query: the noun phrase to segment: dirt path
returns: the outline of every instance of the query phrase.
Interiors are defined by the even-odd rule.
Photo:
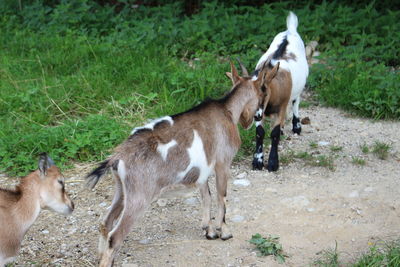
[[[400,238],[400,188],[398,183],[400,176],[400,122],[372,122],[366,119],[353,118],[338,110],[318,107],[311,107],[302,110],[302,116],[310,118],[312,124],[303,126],[303,136],[293,136],[287,128],[285,132],[289,140],[282,141],[280,156],[307,151],[311,154],[333,158],[335,171],[322,167],[306,165],[304,159],[298,158],[281,167],[277,173],[250,170],[250,160],[232,166],[232,178],[229,183],[228,193],[227,221],[235,238],[224,242],[220,240],[212,241],[206,240],[200,227],[201,213],[198,192],[180,192],[181,197],[164,198],[154,203],[128,237],[116,260],[116,266],[131,264],[125,266],[309,266],[322,250],[334,248],[336,240],[342,260],[350,261],[368,248],[368,243],[380,240],[391,240]],[[81,179],[92,166],[78,166],[73,170],[67,172],[67,189],[71,192],[77,206],[73,216],[67,217],[44,211],[26,236],[16,264],[26,265],[31,263],[66,266],[95,266],[99,220],[111,200],[113,189],[111,178],[107,176],[92,193],[82,189]],[[285,264],[280,265],[271,257],[258,257],[252,245],[247,242],[254,233],[278,235],[285,251],[289,256]],[[361,152],[360,145],[371,145],[376,141],[390,143],[392,148],[388,159],[381,160],[371,153],[365,154]],[[352,163],[353,157],[365,160],[365,167]],[[11,179],[0,177],[0,184],[11,184]]]

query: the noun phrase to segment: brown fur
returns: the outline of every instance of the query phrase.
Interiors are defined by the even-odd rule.
[[[191,161],[188,149],[193,145],[196,131],[201,140],[208,168],[213,169],[216,173],[218,197],[218,214],[216,221],[218,233],[212,227],[210,214],[211,206],[211,198],[207,180],[198,185],[201,193],[204,212],[201,226],[206,230],[206,238],[213,239],[219,236],[224,240],[232,237],[225,223],[225,201],[227,181],[230,175],[229,170],[232,160],[240,146],[241,142],[237,124],[239,123],[246,128],[251,124],[256,111],[262,102],[265,94],[260,90],[267,73],[266,69],[261,71],[260,79],[256,81],[238,76],[235,67],[231,64],[231,75],[234,86],[226,96],[220,100],[214,100],[208,101],[186,112],[172,116],[173,126],[167,121],[158,122],[152,130],[139,130],[116,148],[114,153],[109,159],[107,166],[112,166],[113,162],[120,161],[124,164],[119,170],[113,171],[116,183],[116,193],[112,204],[102,223],[106,228],[108,234],[106,238],[100,237],[100,266],[111,266],[116,252],[122,244],[123,239],[129,232],[134,223],[153,199],[157,197],[163,188],[179,183],[190,186],[197,183],[202,170],[195,166],[183,177],[179,177],[186,169]],[[169,148],[165,161],[157,149],[161,145],[169,144],[174,139],[177,144]],[[87,176],[89,180],[99,178],[97,169]],[[104,229],[102,229],[101,236],[104,236]],[[111,239],[112,246],[107,245]],[[194,153],[202,153],[201,150]]]
[[[73,209],[73,204],[66,193],[63,187],[59,182],[62,177],[60,170],[54,165],[45,167],[45,173],[38,170],[31,173],[21,180],[20,184],[13,190],[9,189],[0,189],[0,225],[3,227],[0,227],[0,266],[6,263],[11,258],[17,255],[19,250],[22,239],[25,234],[36,219],[40,212],[41,208],[55,208],[47,206],[47,201],[52,200],[69,208],[64,211],[71,213]],[[51,199],[43,199],[42,197],[45,193]],[[64,208],[64,206],[56,207],[59,208]]]

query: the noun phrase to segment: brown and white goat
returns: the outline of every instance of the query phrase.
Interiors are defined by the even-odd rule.
[[[65,214],[71,214],[75,206],[65,191],[64,182],[64,178],[59,169],[44,152],[40,157],[39,162],[39,169],[22,178],[20,183],[14,190],[4,189],[0,188],[0,267],[11,261],[18,254],[22,240],[25,234],[38,217],[41,209],[48,209]]]
[[[272,125],[271,140],[271,147],[267,167],[268,171],[276,171],[279,167],[278,146],[281,133],[284,126],[287,108],[290,104],[293,112],[292,125],[292,131],[299,135],[301,131],[301,126],[299,114],[300,95],[304,88],[309,71],[306,56],[304,44],[300,36],[297,31],[298,21],[297,16],[291,11],[287,18],[287,30],[276,35],[268,50],[260,59],[252,76],[256,80],[260,69],[267,64],[271,69],[275,66],[279,66],[278,73],[269,85],[265,83],[267,93],[262,107],[257,111],[255,119],[256,123],[256,148],[253,160],[253,169],[262,169],[264,165],[263,154],[263,141],[265,133],[263,126],[264,120],[264,116],[274,116],[276,117]],[[246,68],[241,64],[243,75],[248,75]]]
[[[185,112],[176,115],[163,117],[153,121],[142,127],[135,128],[127,140],[117,147],[113,155],[87,176],[89,186],[94,187],[102,175],[106,173],[107,169],[111,169],[115,180],[115,193],[111,206],[100,227],[101,232],[99,245],[100,261],[100,266],[111,266],[117,251],[133,225],[144,210],[160,193],[164,189],[172,185],[181,184],[189,186],[195,185],[199,187],[202,199],[203,212],[202,225],[208,239],[215,239],[219,237],[223,240],[230,239],[232,235],[225,223],[225,199],[227,191],[227,181],[230,176],[230,169],[231,163],[240,146],[241,142],[237,125],[239,123],[246,129],[252,124],[256,111],[264,98],[264,93],[261,89],[261,85],[272,80],[277,68],[271,70],[266,68],[261,70],[258,79],[253,80],[249,77],[240,77],[231,62],[231,71],[234,85],[229,93],[223,98],[219,100],[209,100]],[[218,212],[216,218],[216,229],[214,230],[211,221],[211,197],[207,178],[214,173],[216,174],[216,184],[218,195]]]

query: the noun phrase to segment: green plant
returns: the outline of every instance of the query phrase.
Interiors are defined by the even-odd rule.
[[[339,152],[343,150],[343,147],[341,146],[331,146],[330,149],[332,152]]]
[[[368,253],[366,253],[359,258],[352,266],[355,267],[373,267],[388,266],[392,267],[396,266],[400,266],[400,243],[397,241],[391,242],[380,244],[375,244],[370,248]]]
[[[358,165],[362,166],[366,165],[366,163],[365,159],[358,157],[352,157],[352,161],[351,161],[354,165]]]
[[[259,256],[263,256],[274,255],[275,259],[280,263],[284,263],[285,261],[285,257],[289,257],[287,255],[283,254],[282,247],[282,246],[279,242],[279,237],[275,236],[269,236],[265,238],[263,237],[258,233],[254,235],[253,235],[251,239],[249,241],[250,243],[255,245],[259,252]]]
[[[384,160],[388,158],[389,152],[390,148],[391,150],[391,145],[387,143],[376,141],[372,147],[372,153],[380,159]]]
[[[339,254],[337,250],[337,243],[335,240],[335,248],[333,249],[322,251],[320,257],[316,260],[314,261],[313,266],[326,267],[337,267],[341,266],[339,260]]]
[[[360,146],[361,151],[365,154],[369,153],[369,148],[367,144],[364,144]]]
[[[318,144],[315,142],[313,141],[309,143],[310,148],[314,149],[318,148]]]

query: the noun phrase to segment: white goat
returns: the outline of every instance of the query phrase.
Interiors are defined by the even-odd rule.
[[[292,131],[297,134],[301,134],[301,126],[299,114],[300,95],[304,88],[309,73],[304,44],[300,36],[297,31],[298,19],[294,13],[290,12],[287,18],[287,30],[276,35],[270,46],[266,52],[259,60],[253,75],[253,79],[257,79],[260,70],[267,62],[271,67],[279,65],[279,69],[278,73],[272,81],[269,88],[267,88],[267,95],[262,108],[257,112],[256,119],[256,148],[253,161],[253,169],[262,169],[264,165],[263,154],[263,140],[265,133],[263,126],[264,116],[278,115],[273,125],[271,135],[271,147],[267,167],[268,171],[275,171],[279,168],[278,147],[281,132],[284,125],[287,107],[291,104],[293,113],[292,124],[293,126]],[[247,73],[244,67],[241,68]]]

